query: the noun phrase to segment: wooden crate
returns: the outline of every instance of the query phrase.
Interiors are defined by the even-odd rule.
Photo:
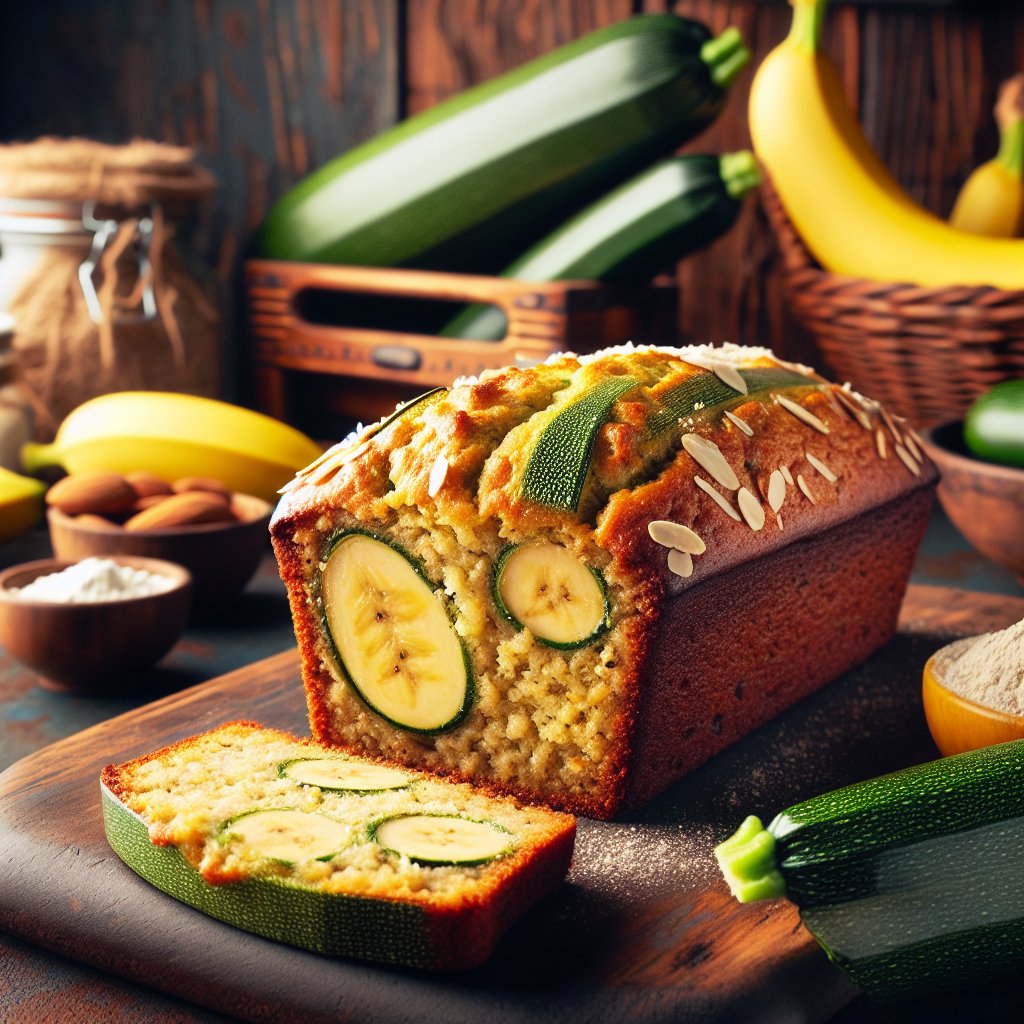
[[[626,341],[672,343],[678,339],[678,297],[674,285],[617,290],[592,281],[524,282],[501,278],[399,269],[322,265],[253,259],[245,264],[247,355],[252,371],[256,405],[266,412],[325,437],[347,427],[346,421],[371,421],[392,410],[396,403],[463,375],[477,375],[486,369],[512,365],[530,365],[564,349],[583,353]],[[399,305],[413,301],[455,311],[465,303],[490,303],[501,308],[509,322],[506,337],[500,341],[455,339],[386,324],[359,327],[345,320],[346,304],[351,299],[353,311],[366,299]],[[331,322],[307,314],[309,296],[335,300]],[[442,324],[449,314],[424,318]]]

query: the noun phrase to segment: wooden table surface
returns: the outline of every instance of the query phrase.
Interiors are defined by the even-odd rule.
[[[162,697],[294,646],[284,593],[270,557],[226,621],[190,629],[161,665],[141,679],[133,693],[99,698],[72,697],[42,688],[34,675],[15,663],[0,648],[0,771],[53,742]],[[229,1020],[225,1016],[43,950],[13,936],[0,933],[0,1023],[105,1021],[109,1024],[143,1021],[165,1024],[207,1024]],[[1024,594],[1010,574],[989,565],[971,552],[938,511],[934,516],[914,570],[914,582],[956,587],[1021,598]],[[883,1009],[857,998],[833,1018],[835,1024],[927,1020],[931,1023],[967,1019],[1002,1019],[1018,994],[1009,987],[994,986],[968,997],[955,996],[907,1007]],[[0,568],[46,554],[46,536],[38,534],[0,548]],[[0,871],[4,870],[4,851],[0,848]]]

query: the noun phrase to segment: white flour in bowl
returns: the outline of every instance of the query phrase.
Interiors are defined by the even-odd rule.
[[[175,583],[173,578],[99,557],[89,557],[60,571],[38,577],[22,588],[9,588],[6,593],[20,600],[76,604],[129,599],[152,595],[170,589]]]

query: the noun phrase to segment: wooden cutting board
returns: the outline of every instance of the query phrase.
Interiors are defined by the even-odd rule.
[[[563,1024],[603,1021],[828,1020],[857,994],[804,930],[785,901],[741,906],[729,897],[713,865],[712,846],[730,833],[748,812],[768,818],[791,802],[829,788],[937,756],[920,711],[920,670],[931,651],[954,637],[1002,628],[1024,617],[1024,600],[913,586],[905,601],[898,636],[869,661],[735,745],[628,820],[616,823],[581,822],[574,866],[567,884],[512,929],[487,967],[463,976],[441,977],[318,956],[250,935],[195,912],[140,880],[112,854],[103,837],[97,779],[104,764],[127,759],[231,719],[244,718],[308,734],[296,654],[281,654],[103,723],[33,754],[0,775],[0,927],[41,946],[243,1019],[308,1024],[326,1021]]]

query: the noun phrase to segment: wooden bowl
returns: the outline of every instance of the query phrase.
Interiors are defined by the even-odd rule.
[[[990,745],[1024,738],[1024,717],[1011,714],[980,704],[952,691],[943,685],[937,666],[938,653],[928,660],[924,668],[922,694],[925,714],[929,729],[938,749],[946,756]]]
[[[1009,569],[1024,586],[1024,469],[986,462],[969,454],[962,441],[962,421],[953,421],[934,427],[925,433],[924,439],[927,452],[940,469],[941,475],[938,497],[945,512],[967,541],[981,554],[993,562]]]
[[[264,554],[269,551],[269,521],[273,506],[256,496],[235,495],[235,503],[244,510],[245,520],[237,523],[215,523],[132,532],[113,524],[107,526],[88,521],[84,523],[51,507],[47,514],[51,543],[55,557],[74,562],[91,555],[131,555],[172,561],[188,569],[193,579],[193,611],[200,616],[207,616],[218,611],[241,592],[255,573]]]
[[[16,565],[0,573],[0,643],[15,659],[38,672],[52,688],[89,692],[117,688],[130,674],[144,671],[157,663],[172,647],[184,630],[190,608],[192,588],[191,574],[180,565],[158,559],[113,555],[113,561],[169,577],[174,581],[170,589],[146,596],[76,604],[21,599],[10,593],[11,589],[23,587],[38,577],[65,569],[75,560],[45,559]]]

